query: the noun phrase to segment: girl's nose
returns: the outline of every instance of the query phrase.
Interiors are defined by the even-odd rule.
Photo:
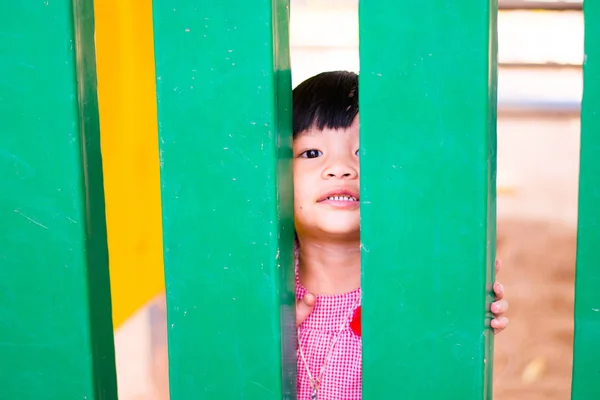
[[[355,179],[358,174],[356,169],[349,165],[345,165],[340,163],[340,164],[333,165],[325,170],[325,177],[328,179]]]

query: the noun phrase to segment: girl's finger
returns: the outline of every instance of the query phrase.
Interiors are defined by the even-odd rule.
[[[302,324],[302,323],[308,316],[311,313],[316,301],[315,296],[309,293],[307,293],[301,300],[296,302],[296,325],[297,327]]]
[[[502,300],[492,303],[491,307],[491,311],[494,315],[499,316],[507,312],[509,308],[509,303],[505,300]]]
[[[491,326],[494,330],[494,334],[496,334],[500,332],[506,328],[508,326],[509,322],[508,318],[504,317],[500,317],[491,321]]]
[[[498,282],[495,282],[493,286],[493,289],[496,296],[496,300],[502,300],[504,297],[504,289],[503,285]]]

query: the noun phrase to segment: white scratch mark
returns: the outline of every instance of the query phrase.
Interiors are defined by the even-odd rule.
[[[71,218],[67,217],[65,218],[72,222],[76,224],[79,223]]]
[[[38,222],[24,214],[18,210],[15,210],[13,211],[19,214],[28,220],[39,226],[45,228],[43,229],[48,229],[48,227]]]
[[[263,385],[262,385],[257,382],[253,381],[249,381],[249,384],[252,384],[257,386],[263,389],[269,393],[272,394],[274,394],[274,392],[268,388]]]

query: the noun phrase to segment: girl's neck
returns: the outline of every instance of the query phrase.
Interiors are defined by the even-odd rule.
[[[342,242],[325,242],[311,238],[305,238],[299,237],[299,278],[302,285],[306,288],[308,292],[317,295],[332,295],[350,292],[360,287],[361,276],[360,241]]]

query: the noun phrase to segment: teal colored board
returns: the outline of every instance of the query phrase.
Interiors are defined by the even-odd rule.
[[[288,45],[288,5],[286,1],[255,0],[231,3],[218,0],[153,0],[161,181],[171,400],[206,399],[271,399],[294,398],[295,369],[293,250],[293,191],[291,179],[291,79]]]
[[[593,1],[586,1],[584,5],[585,29],[585,56],[583,66],[584,83],[581,122],[580,163],[577,263],[575,293],[575,322],[572,400],[600,399],[600,3]]]
[[[383,0],[360,3],[361,222],[363,309],[363,395],[365,400],[396,398],[406,400],[437,399],[481,400],[492,398],[493,332],[489,325],[492,317],[488,311],[493,298],[495,246],[496,116],[496,25],[497,5],[495,1],[459,0],[455,1],[437,0],[414,2]]]
[[[109,279],[98,114],[96,92],[93,2],[85,1],[59,1],[22,1],[4,2],[0,8],[0,118],[3,124],[0,139],[0,273],[0,400],[65,399],[117,399]]]

